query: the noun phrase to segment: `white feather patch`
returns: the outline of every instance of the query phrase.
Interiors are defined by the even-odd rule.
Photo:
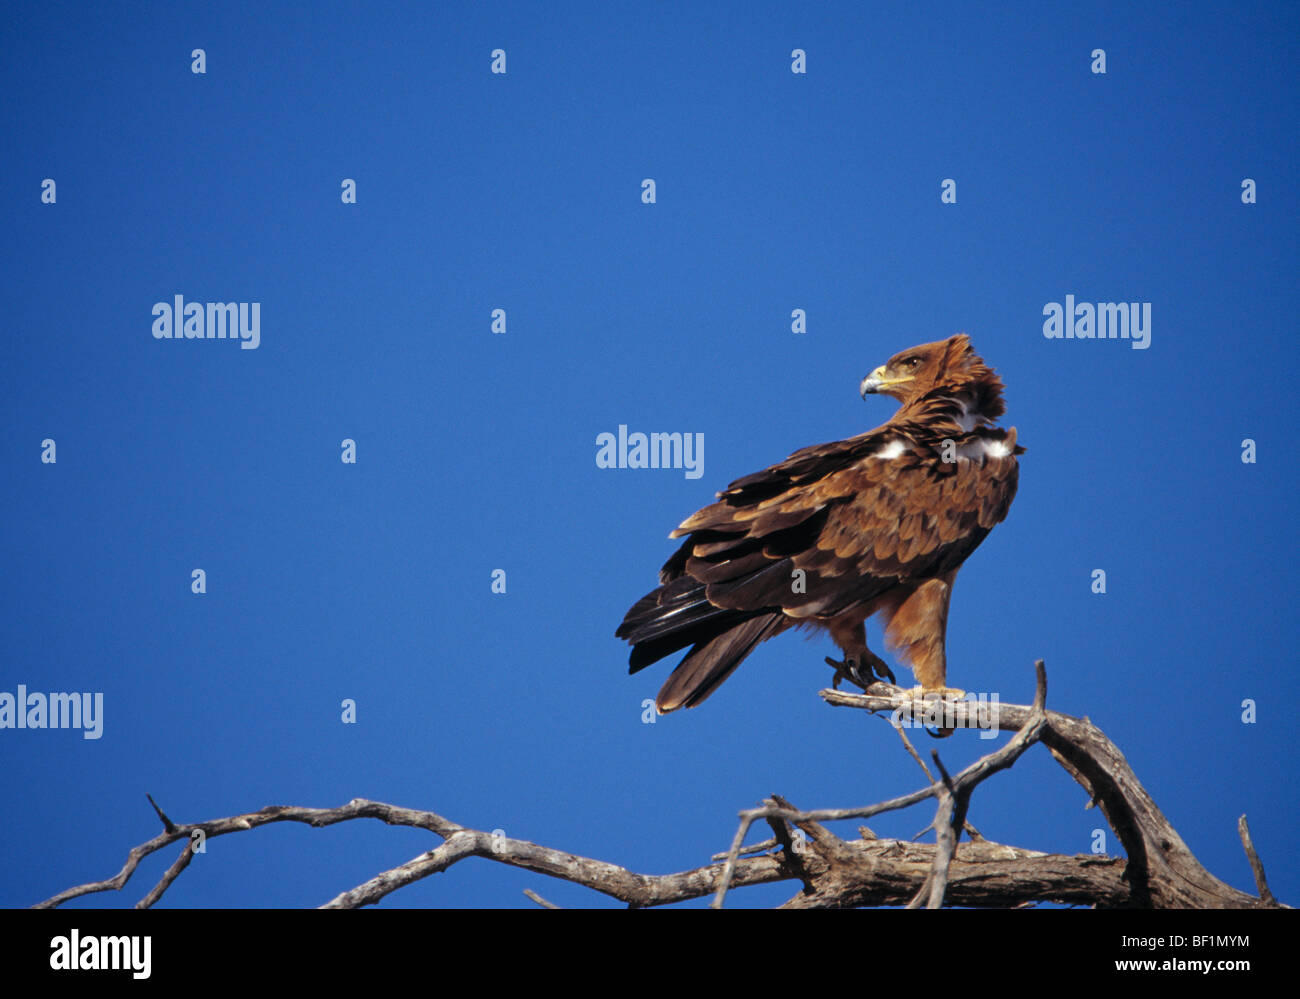
[[[963,395],[955,397],[945,397],[947,401],[954,403],[959,407],[959,413],[954,417],[964,434],[972,431],[981,419],[980,414],[970,411],[971,401]]]
[[[1003,458],[1009,456],[1011,452],[1005,441],[992,439],[981,438],[974,441],[962,444],[957,451],[959,459],[978,460],[989,458]]]
[[[794,607],[783,608],[784,613],[791,617],[802,618],[810,617],[823,611],[829,603],[829,598],[823,598],[814,602],[805,603]]]

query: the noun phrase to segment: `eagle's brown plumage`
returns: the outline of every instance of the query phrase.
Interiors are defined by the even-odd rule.
[[[887,645],[928,690],[945,687],[944,639],[949,597],[957,569],[1008,511],[1018,484],[1016,430],[992,426],[1004,411],[999,378],[975,353],[967,335],[904,350],[863,380],[862,391],[892,395],[903,405],[883,426],[850,439],[801,449],[779,464],[733,482],[713,503],[690,516],[670,536],[687,538],[659,573],[662,585],[633,605],[615,634],[631,642],[630,673],[684,648],[690,649],[657,695],[661,713],[703,702],[760,642],[795,625],[826,628],[855,672],[893,675],[866,646],[864,620],[880,613]]]

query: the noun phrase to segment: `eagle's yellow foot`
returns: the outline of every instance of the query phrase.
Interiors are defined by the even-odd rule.
[[[947,699],[960,700],[966,698],[966,691],[956,688],[943,687],[933,688],[927,688],[919,685],[912,688],[909,692],[914,698],[921,698],[931,695],[937,696],[941,699]]]
[[[923,701],[931,697],[936,697],[941,700],[960,700],[966,697],[966,692],[962,689],[945,687],[927,688],[921,685],[917,685],[905,693],[913,699]],[[949,738],[956,729],[944,727],[940,727],[936,729],[925,728],[926,732],[934,738]]]

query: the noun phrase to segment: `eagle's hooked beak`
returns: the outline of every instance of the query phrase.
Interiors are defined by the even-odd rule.
[[[862,382],[860,386],[860,394],[865,400],[865,395],[869,393],[879,393],[892,394],[889,390],[895,386],[909,382],[913,380],[913,375],[909,374],[889,378],[886,373],[887,364],[874,369]]]
[[[889,384],[885,376],[885,366],[883,365],[873,371],[863,379],[860,385],[860,394],[863,400],[868,393],[877,393],[881,387]]]

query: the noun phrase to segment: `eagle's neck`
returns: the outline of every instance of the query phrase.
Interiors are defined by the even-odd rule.
[[[895,416],[895,421],[923,428],[926,436],[941,438],[956,434],[964,435],[993,425],[1005,410],[1001,394],[1001,383],[991,371],[987,369],[976,377],[958,384],[943,384],[904,405]]]

